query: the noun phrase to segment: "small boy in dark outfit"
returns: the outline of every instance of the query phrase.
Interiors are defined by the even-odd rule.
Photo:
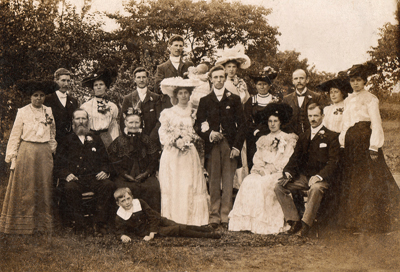
[[[147,241],[153,239],[156,234],[162,236],[181,237],[208,238],[217,239],[222,238],[220,234],[207,227],[192,226],[180,224],[161,216],[159,213],[150,208],[146,202],[140,199],[133,199],[131,190],[128,188],[120,188],[115,191],[114,196],[117,204],[120,208],[118,209],[115,224],[117,237],[122,240],[123,243],[127,243],[131,241],[131,238],[127,235],[132,234],[139,236],[144,236],[144,240]]]

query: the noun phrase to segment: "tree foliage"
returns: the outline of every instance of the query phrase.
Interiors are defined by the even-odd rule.
[[[370,51],[368,51],[373,60],[378,66],[378,73],[371,78],[370,81],[372,86],[371,90],[381,98],[391,95],[396,83],[400,82],[400,70],[399,47],[398,43],[399,39],[399,24],[386,23],[380,30],[378,44],[376,47],[372,47]]]
[[[186,0],[152,0],[136,4],[135,0],[127,3],[126,10],[132,14],[130,16],[108,15],[117,20],[122,27],[118,34],[121,48],[125,48],[132,57],[139,61],[142,55],[146,55],[156,60],[155,65],[167,59],[166,49],[168,40],[172,34],[180,34],[184,37],[188,46],[188,55],[194,63],[199,63],[202,58],[207,57],[213,61],[215,57],[215,52],[217,48],[231,47],[239,43],[245,45],[248,55],[253,59],[264,59],[268,56],[276,54],[278,42],[276,37],[279,33],[276,28],[269,26],[266,19],[271,10],[258,6],[241,4],[237,2],[229,3],[222,0],[212,0],[211,2]]]

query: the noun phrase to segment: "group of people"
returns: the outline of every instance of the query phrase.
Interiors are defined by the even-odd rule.
[[[71,222],[78,233],[85,230],[82,193],[93,192],[95,205],[93,234],[101,236],[107,233],[109,227],[114,227],[119,239],[129,243],[131,234],[142,236],[149,241],[154,235],[217,238],[222,237],[217,230],[248,231],[261,234],[283,234],[306,236],[317,217],[322,213],[336,227],[361,231],[389,231],[397,227],[400,219],[400,191],[385,162],[382,150],[384,139],[378,99],[364,88],[368,77],[376,72],[376,66],[370,63],[355,65],[335,78],[319,85],[320,90],[329,94],[331,105],[324,107],[327,103],[320,94],[307,89],[308,77],[306,71],[298,69],[293,72],[294,92],[283,97],[279,96],[273,83],[278,73],[269,66],[252,77],[258,94],[251,95],[244,80],[238,77],[238,69],[247,69],[252,64],[242,47],[226,49],[211,69],[204,63],[197,65],[181,60],[185,41],[178,34],[169,40],[170,59],[157,67],[155,78],[155,93],[149,90],[149,72],[141,66],[133,71],[135,90],[124,97],[121,109],[106,97],[115,76],[110,69],[99,70],[83,80],[81,84],[93,90],[94,98],[79,106],[77,100],[68,94],[72,74],[64,68],[57,70],[52,82],[34,81],[19,82],[17,87],[31,98],[31,104],[19,109],[7,146],[6,162],[11,162],[11,173],[0,219],[0,232],[15,234],[31,234],[37,232],[51,232],[53,227],[53,209],[58,207],[66,221]],[[239,189],[233,205],[233,187]],[[53,193],[56,187],[61,191],[61,195]],[[306,191],[307,201],[303,201]]]

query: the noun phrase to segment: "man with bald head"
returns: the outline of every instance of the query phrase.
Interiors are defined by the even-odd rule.
[[[288,104],[292,107],[293,111],[293,115],[291,120],[287,126],[290,131],[298,135],[299,135],[311,127],[310,126],[307,116],[307,107],[312,103],[316,103],[321,104],[322,100],[321,95],[312,91],[307,88],[307,85],[309,81],[309,78],[305,70],[301,69],[298,69],[293,72],[292,81],[295,88],[294,92],[285,96],[283,102]]]

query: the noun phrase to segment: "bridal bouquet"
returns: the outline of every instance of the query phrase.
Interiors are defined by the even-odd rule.
[[[184,152],[188,150],[190,147],[194,145],[194,143],[198,138],[198,137],[194,132],[192,127],[188,127],[182,124],[178,127],[173,128],[174,139],[172,145],[180,150]]]

